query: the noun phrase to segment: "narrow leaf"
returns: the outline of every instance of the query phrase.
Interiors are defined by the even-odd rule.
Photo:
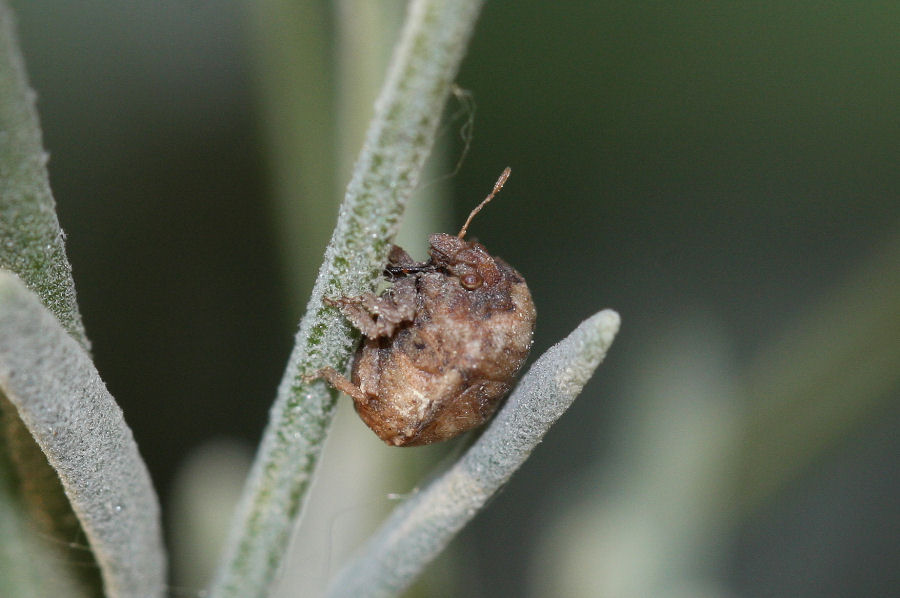
[[[68,332],[88,350],[89,346],[77,306],[71,268],[65,254],[64,236],[59,224],[46,168],[47,154],[43,149],[35,102],[36,95],[29,85],[15,34],[12,14],[5,1],[0,0],[0,267],[15,272],[28,287],[38,294],[45,306],[55,314]]]
[[[64,249],[64,237],[57,218],[46,171],[47,154],[43,149],[33,90],[29,86],[15,31],[13,15],[6,2],[0,0],[0,267],[15,272],[56,316],[68,332],[87,350],[89,345],[75,299],[74,283]],[[45,458],[9,401],[0,391],[0,452],[6,455],[0,462],[0,475],[5,486],[3,496],[6,522],[13,533],[0,535],[0,569],[15,569],[21,583],[36,582],[34,595],[50,595],[47,577],[38,573],[28,574],[16,564],[15,556],[31,545],[45,547],[47,556],[72,539],[81,537],[79,524],[64,494],[58,477]],[[55,566],[56,580],[69,579],[68,595],[74,595],[79,584],[84,591],[99,591],[100,581],[95,568],[74,565],[71,561],[62,560]],[[35,572],[43,571],[36,558],[28,561]],[[53,588],[67,587],[60,581]]]
[[[329,597],[387,597],[402,593],[423,569],[478,512],[498,489],[504,485],[529,456],[551,426],[572,403],[603,359],[619,328],[619,315],[606,309],[585,321],[565,339],[545,352],[524,376],[506,404],[484,432],[457,463],[397,509],[369,541],[358,558],[347,565],[335,578]]]
[[[91,545],[100,568],[106,593],[110,597],[152,597],[164,594],[165,566],[157,499],[147,471],[120,410],[102,382],[88,355],[33,293],[12,273],[0,270],[0,388],[13,405],[60,478],[67,496]]]

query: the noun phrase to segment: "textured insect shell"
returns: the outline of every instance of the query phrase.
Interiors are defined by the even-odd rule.
[[[390,338],[367,339],[356,354],[351,379],[367,396],[367,402],[356,401],[356,410],[365,423],[385,442],[398,446],[414,446],[445,440],[482,424],[495,412],[530,350],[536,313],[525,279],[501,259],[490,256],[481,244],[459,240],[449,235],[432,235],[432,258],[439,266],[463,272],[477,270],[487,281],[476,290],[463,289],[458,276],[441,271],[423,272],[400,280],[395,284],[416,284],[416,318]],[[460,252],[476,256],[475,263],[460,262]],[[459,250],[453,256],[439,253],[449,248]]]

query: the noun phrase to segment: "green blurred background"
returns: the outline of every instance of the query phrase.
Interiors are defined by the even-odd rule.
[[[900,6],[897,2],[488,2],[457,82],[469,99],[450,99],[441,150],[413,201],[416,221],[403,242],[421,256],[427,232],[454,230],[508,164],[514,173],[500,197],[478,217],[470,232],[526,275],[539,310],[535,357],[598,309],[611,306],[621,313],[624,326],[605,365],[523,469],[428,572],[413,596],[884,596],[900,593],[898,462],[900,449]],[[189,497],[192,483],[230,501],[222,476],[240,477],[247,449],[258,441],[329,231],[404,7],[400,1],[313,2],[14,0],[28,72],[37,91],[52,183],[97,367],[126,414],[168,511],[179,594],[193,595],[203,578],[202,540],[181,537],[198,517]],[[322,518],[321,536],[298,534],[295,543],[315,556],[281,594],[311,597],[387,508],[457,446],[400,451],[383,446],[349,417],[343,442],[379,455],[379,465],[362,466],[381,488],[342,487],[350,505]],[[361,465],[348,459],[327,465],[334,471]],[[469,152],[460,137],[474,116]],[[236,461],[205,461],[203,455],[225,453]],[[219,472],[208,481],[191,472]]]

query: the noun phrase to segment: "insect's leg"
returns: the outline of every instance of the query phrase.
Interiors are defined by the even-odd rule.
[[[388,262],[388,266],[402,268],[412,268],[424,265],[417,262],[409,256],[407,252],[398,246],[392,245],[389,253]]]
[[[370,292],[357,297],[343,297],[336,299],[325,298],[323,301],[328,305],[339,308],[346,318],[367,337],[371,339],[392,336],[399,325],[413,320],[415,313],[415,280],[411,278],[398,280],[391,290],[379,297]]]
[[[325,367],[316,372],[313,376],[304,377],[307,382],[319,378],[323,378],[336,389],[352,397],[355,402],[360,402],[364,404],[368,402],[368,397],[363,391],[350,380],[331,367]]]
[[[338,308],[349,321],[366,336],[370,338],[378,338],[379,334],[379,329],[377,325],[378,297],[370,292],[356,297],[341,297],[336,299],[324,298],[323,302],[327,305]]]

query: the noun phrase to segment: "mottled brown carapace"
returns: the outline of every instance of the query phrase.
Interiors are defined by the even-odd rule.
[[[379,296],[369,293],[356,297],[324,301],[338,308],[366,337],[356,354],[350,380],[328,367],[318,373],[334,386],[352,397],[359,416],[386,443],[398,446],[415,446],[445,440],[482,424],[491,417],[510,388],[531,347],[536,313],[525,279],[502,259],[490,255],[483,245],[462,239],[473,216],[497,193],[510,173],[507,167],[490,194],[472,213],[457,237],[443,233],[430,235],[430,260],[416,263],[403,249],[393,246],[385,273],[394,285]]]

